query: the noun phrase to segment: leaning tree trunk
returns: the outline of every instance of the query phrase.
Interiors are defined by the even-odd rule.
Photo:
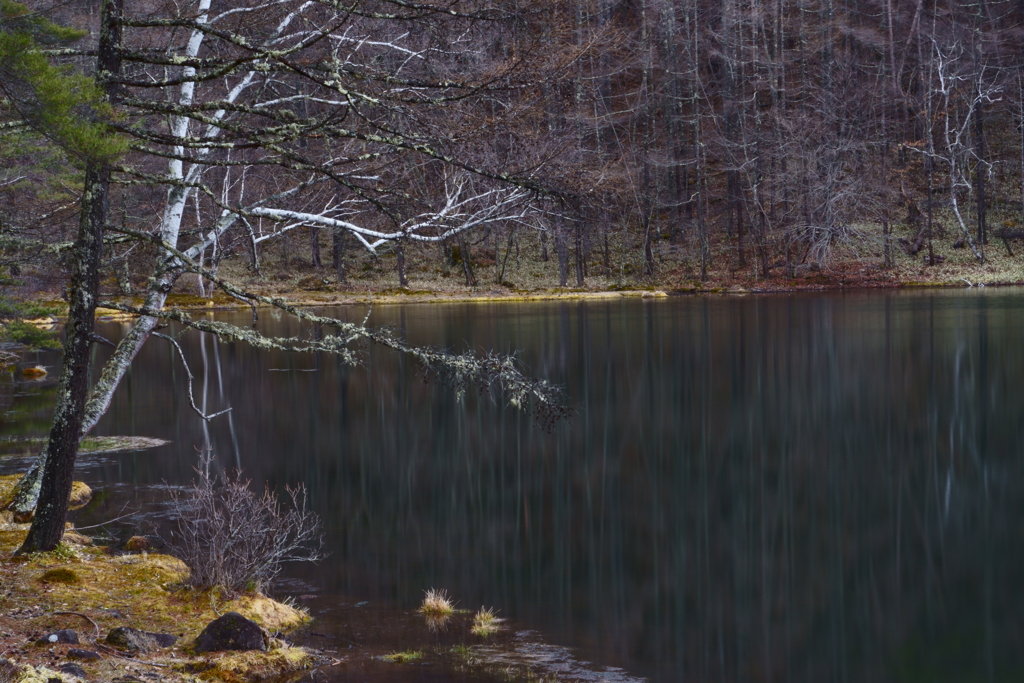
[[[40,486],[39,504],[27,537],[18,552],[20,554],[53,550],[60,543],[65,530],[65,522],[89,387],[90,353],[92,342],[102,249],[103,229],[106,218],[110,172],[108,167],[98,168],[90,167],[86,173],[79,232],[73,251],[74,267],[71,283],[69,317],[62,369],[58,386],[57,399],[48,444],[48,451]]]

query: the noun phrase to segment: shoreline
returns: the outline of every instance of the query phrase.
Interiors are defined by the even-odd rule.
[[[863,292],[883,290],[930,290],[1003,288],[1024,286],[1024,282],[1018,281],[971,283],[953,281],[939,282],[858,282],[854,283],[827,281],[812,283],[763,284],[746,287],[741,285],[697,287],[656,287],[613,289],[548,289],[510,292],[494,289],[483,291],[397,290],[390,288],[360,292],[307,292],[299,290],[260,293],[264,296],[280,299],[288,304],[305,308],[343,306],[517,303],[568,301],[607,301],[619,299],[659,299],[679,297],[705,296],[802,294],[833,292]],[[185,294],[170,294],[165,308],[192,311],[220,311],[250,309],[250,305],[217,292],[207,297]],[[135,315],[111,309],[98,308],[96,318],[107,321],[134,319]],[[273,308],[272,304],[255,303],[257,309]]]

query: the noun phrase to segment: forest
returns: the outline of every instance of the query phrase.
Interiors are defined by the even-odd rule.
[[[805,0],[478,2],[273,2],[110,2],[111,50],[100,50],[100,2],[5,4],[0,194],[0,226],[6,275],[29,291],[58,291],[69,273],[66,245],[79,216],[85,166],[96,145],[112,145],[108,233],[103,256],[103,286],[108,293],[144,296],[160,240],[175,246],[215,274],[222,263],[247,283],[285,282],[285,289],[323,289],[388,282],[407,288],[440,283],[522,288],[722,281],[737,277],[753,283],[833,272],[854,261],[884,271],[905,262],[935,266],[950,258],[967,265],[1009,259],[1012,281],[1024,189],[1024,58],[1021,3],[842,2]],[[38,88],[13,55],[34,49],[67,81],[62,102]],[[177,277],[164,278],[187,293],[208,296],[209,279]],[[101,125],[106,132],[70,130],[72,121]],[[106,95],[86,92],[94,76]]]
[[[5,461],[0,500],[4,583],[30,606],[42,601],[34,563],[103,556],[116,577],[122,556],[93,547],[65,557],[76,466],[108,488],[91,513],[119,519],[102,497],[186,486],[195,450],[205,449],[207,494],[213,441],[268,485],[262,509],[278,511],[269,483],[308,480],[311,505],[334,516],[325,540],[340,559],[295,592],[329,608],[316,583],[329,575],[346,611],[378,601],[402,610],[438,576],[520,617],[619,665],[680,681],[682,672],[725,681],[750,672],[831,671],[835,680],[933,663],[949,642],[962,642],[990,678],[1019,669],[1017,500],[1014,401],[1018,394],[1020,291],[886,292],[877,296],[667,297],[668,293],[1024,283],[1024,2],[754,0],[0,0],[0,361],[8,432],[24,419],[33,452]],[[76,461],[83,438],[153,438],[157,457]],[[420,295],[505,302],[492,306],[372,306],[385,296],[405,304]],[[116,623],[103,590],[87,608],[108,628]],[[257,593],[277,574],[227,583]],[[63,317],[61,333],[35,329],[42,315]],[[149,587],[164,599],[170,595],[174,571]],[[304,511],[306,488],[284,489]],[[374,360],[369,379],[348,372]]]

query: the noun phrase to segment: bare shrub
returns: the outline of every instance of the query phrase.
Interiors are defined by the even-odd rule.
[[[267,487],[260,496],[249,488],[250,480],[242,480],[238,470],[221,476],[211,475],[210,468],[213,458],[208,449],[200,452],[197,480],[185,491],[172,495],[172,511],[178,523],[171,535],[170,544],[173,553],[190,567],[192,573],[187,583],[196,588],[220,587],[232,591],[264,591],[281,570],[283,563],[291,561],[316,561],[322,558],[323,541],[319,516],[306,509],[306,490],[303,484],[285,488],[290,503],[283,506],[277,495]]]

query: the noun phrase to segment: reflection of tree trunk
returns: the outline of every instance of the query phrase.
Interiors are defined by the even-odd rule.
[[[341,228],[335,228],[332,232],[332,266],[335,271],[338,284],[346,282],[346,270],[344,265],[345,247],[345,231]]]

